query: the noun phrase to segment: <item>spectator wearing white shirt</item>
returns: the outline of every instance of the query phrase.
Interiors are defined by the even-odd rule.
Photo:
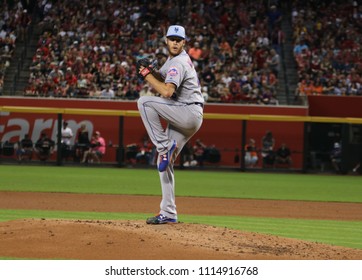
[[[71,154],[71,140],[73,137],[73,132],[71,128],[69,127],[68,126],[68,122],[64,120],[63,125],[61,131],[61,152],[62,158],[67,159]]]
[[[101,93],[100,98],[113,99],[115,97],[115,93],[113,89],[111,89],[109,84],[106,84],[105,88],[101,91]]]

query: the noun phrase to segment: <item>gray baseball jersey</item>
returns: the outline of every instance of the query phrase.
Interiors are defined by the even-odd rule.
[[[198,77],[193,64],[188,54],[184,50],[178,55],[168,59],[160,69],[160,74],[165,79],[165,83],[172,83],[176,86],[176,90],[172,98],[167,98],[152,96],[143,96],[138,99],[138,107],[142,120],[150,138],[160,155],[167,153],[175,140],[178,145],[173,158],[165,171],[159,173],[162,191],[162,198],[160,206],[160,213],[170,218],[177,219],[177,214],[175,200],[174,161],[177,156],[187,142],[200,128],[203,120],[203,105],[204,101],[202,95]],[[164,119],[167,123],[166,129],[163,128],[160,118]],[[160,157],[158,157],[157,166],[160,161]]]
[[[201,93],[201,89],[198,77],[192,61],[184,49],[180,54],[175,57],[169,57],[165,63],[161,68],[159,72],[160,72],[161,76],[165,79],[165,83],[172,83],[176,85],[176,89],[175,96],[177,101],[185,103],[199,102],[203,104],[204,100]]]

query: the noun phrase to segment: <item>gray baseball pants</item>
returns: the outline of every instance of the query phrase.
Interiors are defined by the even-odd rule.
[[[165,154],[171,147],[174,139],[177,143],[177,148],[174,153],[174,156],[165,172],[159,172],[162,191],[162,198],[160,206],[160,214],[166,215],[167,217],[177,219],[177,215],[175,199],[174,161],[181,151],[183,147],[187,142],[200,128],[203,120],[203,109],[200,105],[184,103],[160,97],[150,96],[143,96],[138,99],[138,107],[141,117],[150,139],[155,146],[160,155]],[[161,118],[168,122],[165,129],[162,124]],[[157,166],[159,165],[160,157],[158,157]]]

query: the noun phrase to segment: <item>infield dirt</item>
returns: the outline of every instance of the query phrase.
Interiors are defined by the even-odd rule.
[[[143,260],[162,259],[178,260],[219,259],[246,259],[250,260],[287,259],[327,260],[362,259],[362,250],[333,246],[264,234],[253,233],[198,224],[182,223],[154,226],[146,225],[144,221],[114,221],[34,219],[26,219],[0,223],[0,240],[1,256],[21,258],[54,259],[80,259],[84,260],[95,259]],[[178,211],[183,214],[204,215],[221,215],[313,219],[350,220],[362,221],[362,203],[331,203],[288,201],[253,200],[177,197]],[[0,209],[25,209],[102,212],[126,212],[149,213],[153,208],[156,212],[161,198],[149,196],[136,196],[48,193],[4,192],[0,192]]]

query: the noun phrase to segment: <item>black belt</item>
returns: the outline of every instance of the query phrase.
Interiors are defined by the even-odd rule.
[[[202,109],[204,106],[204,104],[200,102],[194,102],[192,103],[185,103],[188,105],[197,105],[201,107]]]

